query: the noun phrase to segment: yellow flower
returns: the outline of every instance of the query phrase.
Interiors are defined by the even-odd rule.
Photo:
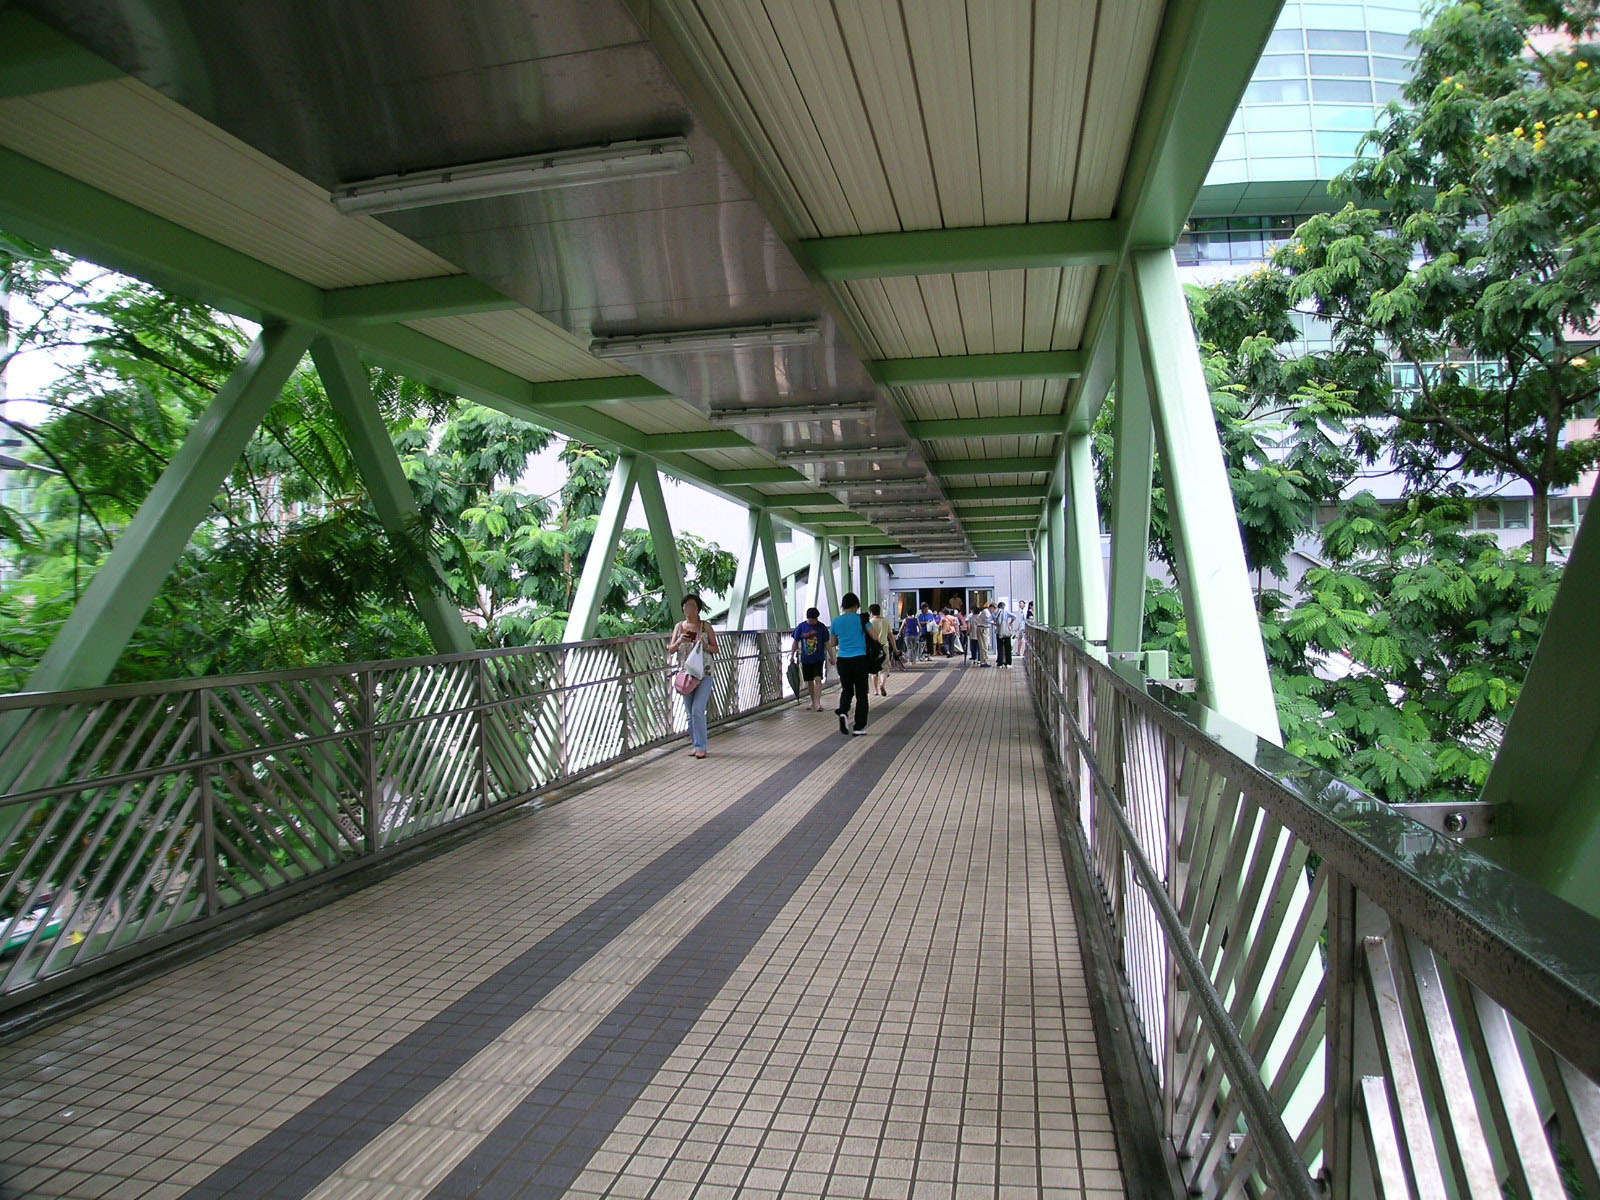
[[[1464,90],[1464,85],[1458,82],[1454,84],[1455,90]]]
[[[1593,120],[1600,116],[1600,110],[1594,109],[1590,109],[1587,113],[1587,118]]]
[[[1578,71],[1586,71],[1589,67],[1589,63],[1584,60],[1580,60],[1575,64]]]
[[[1525,135],[1525,131],[1523,127],[1519,125],[1513,131],[1514,135],[1519,138],[1524,137]]]
[[[1542,131],[1547,127],[1543,121],[1536,121],[1533,128],[1537,131]]]
[[[1578,367],[1583,367],[1588,365],[1588,358],[1581,356],[1577,356],[1570,360],[1571,365]]]

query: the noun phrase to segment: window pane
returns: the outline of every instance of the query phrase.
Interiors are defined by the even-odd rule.
[[[1302,49],[1303,44],[1303,37],[1301,29],[1281,29],[1275,31],[1270,35],[1265,48],[1266,53],[1270,53]]]
[[[1346,76],[1366,78],[1371,74],[1370,63],[1366,56],[1313,54],[1309,57],[1310,73],[1314,76]]]
[[[1373,61],[1373,73],[1376,79],[1403,82],[1411,78],[1412,62],[1406,59],[1375,57]]]
[[[1375,85],[1375,102],[1379,104],[1401,98],[1401,87],[1398,83],[1386,82],[1381,82]]]
[[[1415,49],[1408,35],[1377,32],[1370,32],[1369,36],[1372,50],[1378,53],[1385,53],[1409,58]]]
[[[1305,57],[1300,54],[1268,54],[1261,58],[1254,73],[1254,78],[1291,77],[1306,74]]]
[[[1349,156],[1356,155],[1358,144],[1365,134],[1343,131],[1322,131],[1317,134],[1317,147],[1320,154]]]
[[[1524,529],[1529,527],[1530,502],[1525,497],[1501,500],[1501,509],[1504,529]]]
[[[1250,132],[1270,132],[1306,129],[1310,126],[1312,110],[1304,105],[1274,105],[1244,109],[1245,129]],[[1365,114],[1367,125],[1362,125],[1363,130],[1370,124],[1370,114]]]
[[[1306,132],[1283,132],[1281,133],[1248,134],[1248,144],[1249,152],[1252,157],[1280,157],[1288,155],[1305,155],[1311,151],[1311,139]]]
[[[1305,80],[1269,80],[1251,83],[1246,89],[1244,99],[1246,103],[1285,103],[1304,102],[1308,97],[1308,89]]]
[[[1490,530],[1500,529],[1500,511],[1497,503],[1491,502],[1480,505],[1477,510],[1475,522],[1475,527],[1479,529]]]
[[[1574,524],[1574,498],[1569,496],[1553,496],[1548,498],[1548,523],[1552,526],[1565,526]]]
[[[1307,30],[1306,36],[1308,46],[1315,50],[1366,50],[1366,40],[1364,31],[1360,29],[1331,30],[1327,29]]]
[[[1317,79],[1313,82],[1312,89],[1314,98],[1319,101],[1327,101],[1345,103],[1363,101],[1372,102],[1372,85],[1369,81]]]

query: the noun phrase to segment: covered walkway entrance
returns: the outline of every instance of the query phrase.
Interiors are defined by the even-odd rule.
[[[11,1192],[26,1196],[253,1197],[1123,1196],[1124,1192],[1040,747],[1023,675],[932,665],[904,676],[863,739],[840,738],[831,716],[790,709],[723,730],[703,763],[674,747],[557,806],[510,820],[489,834],[355,895],[167,975],[0,1051]]]

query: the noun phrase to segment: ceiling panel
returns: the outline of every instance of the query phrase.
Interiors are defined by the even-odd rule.
[[[1080,220],[1112,217],[1163,10],[1161,0],[1119,0],[1099,5],[1080,151],[1080,161],[1070,217]]]
[[[978,141],[979,176],[982,188],[983,224],[1019,224],[1028,220],[1032,54],[1031,50],[1033,9],[1032,0],[980,0],[967,6]]]
[[[408,327],[485,359],[534,382],[629,374],[616,364],[592,357],[585,343],[528,310],[510,310],[502,312],[420,319],[406,323]]]
[[[979,171],[978,144],[967,8],[964,0],[917,0],[909,5],[906,24],[926,127],[931,132],[930,146],[942,221],[945,226],[971,226],[984,224],[983,185]]]
[[[1032,73],[1033,99],[1030,143],[1028,220],[1038,222],[1065,220],[1071,218],[1073,188],[1077,173],[1092,42],[1082,31],[1092,28],[1097,0],[1060,0],[1037,6],[1033,32],[1034,69]]]

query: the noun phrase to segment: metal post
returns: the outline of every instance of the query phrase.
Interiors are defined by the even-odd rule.
[[[1100,524],[1091,452],[1091,436],[1087,433],[1071,433],[1065,439],[1067,494],[1066,524],[1067,540],[1065,558],[1068,594],[1069,624],[1083,627],[1087,642],[1103,642],[1106,637],[1106,602],[1105,579],[1100,546]]]
[[[832,551],[829,539],[823,535],[814,535],[809,579],[812,604],[822,610],[825,620],[830,621],[839,613],[839,595],[835,578],[833,574]]]
[[[300,328],[279,326],[264,329],[238,369],[199,418],[102,565],[29,679],[27,691],[48,691],[97,686],[105,682],[144,615],[260,423],[307,349],[312,334]]]
[[[565,641],[589,640],[595,636],[603,597],[610,580],[639,468],[637,457],[627,453],[618,458],[598,520],[563,637]]]
[[[1483,800],[1504,805],[1514,819],[1499,826],[1507,831],[1474,843],[1474,848],[1588,911],[1600,916],[1600,706],[1572,701],[1591,692],[1593,666],[1600,654],[1600,624],[1595,621],[1600,581],[1600,507],[1591,504],[1575,541],[1541,638],[1482,795]]]
[[[359,712],[359,730],[361,766],[367,826],[367,854],[375,853],[381,846],[381,809],[379,798],[377,755],[376,707],[372,671],[360,671],[357,676]]]
[[[311,343],[311,354],[354,461],[385,531],[397,539],[416,527],[421,514],[371,390],[367,374],[353,346],[321,336]],[[430,550],[428,557],[432,587],[414,592],[414,602],[436,648],[440,653],[465,653],[475,648],[472,635],[450,594],[436,556]]]
[[[1065,558],[1065,514],[1063,508],[1063,496],[1052,496],[1047,500],[1048,546],[1051,610],[1053,614],[1053,624],[1063,629],[1072,622],[1067,603],[1067,588]]]
[[[789,612],[780,574],[774,529],[770,514],[758,509],[757,518],[757,537],[768,594],[768,628],[781,630],[793,628],[794,623]]]
[[[1150,412],[1149,385],[1131,285],[1123,287],[1119,305],[1118,372],[1114,419],[1111,524],[1111,571],[1107,650],[1112,653],[1138,653],[1142,648],[1145,591],[1149,557],[1149,531],[1153,474],[1154,434]]]
[[[852,536],[844,539],[839,549],[839,579],[841,592],[859,592],[855,575],[854,548],[855,540]]]
[[[196,769],[197,800],[202,826],[202,872],[207,916],[215,916],[221,911],[215,830],[214,794],[210,778],[212,767],[203,765]],[[209,708],[209,689],[199,689],[194,694],[196,733],[196,757],[202,761],[212,755],[212,741]]]
[[[476,735],[478,759],[478,780],[479,800],[478,811],[486,811],[490,803],[488,729],[488,711],[487,707],[488,691],[486,674],[487,668],[486,660],[479,658],[473,661],[476,716]]]
[[[663,582],[664,598],[669,615],[669,626],[680,618],[686,587],[683,568],[665,503],[659,475],[654,466],[646,465],[640,469],[636,482],[639,498],[644,509],[653,549]]]
[[[1197,678],[1209,706],[1267,740],[1277,742],[1281,736],[1242,543],[1209,394],[1172,252],[1143,250],[1132,256],[1141,328],[1154,390],[1154,425],[1165,473],[1170,519]]]
[[[760,510],[753,508],[748,510],[745,549],[738,563],[734,591],[729,605],[728,616],[729,628],[736,630],[742,628],[747,616],[750,598],[754,587],[754,573],[760,550],[760,533],[761,529]]]

